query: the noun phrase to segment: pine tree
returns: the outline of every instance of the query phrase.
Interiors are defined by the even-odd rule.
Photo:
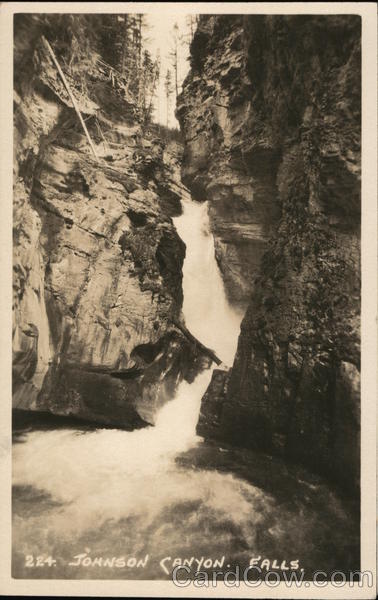
[[[151,79],[150,92],[150,98],[147,107],[145,115],[145,121],[148,122],[151,120],[151,116],[154,108],[153,103],[154,98],[159,87],[160,77],[160,66],[161,68],[160,59],[160,50],[158,50],[156,59],[152,65]]]
[[[130,38],[130,34],[131,28],[128,13],[122,16],[124,20],[123,23],[123,28],[122,51],[122,58],[121,71],[123,75],[124,75],[129,66],[128,62],[130,58],[130,47],[131,43]]]
[[[133,40],[134,46],[137,65],[140,68],[142,60],[142,55],[143,35],[146,29],[148,29],[146,15],[142,14],[137,14],[132,16],[133,26]]]
[[[189,40],[185,40],[185,42],[190,44],[193,39],[198,23],[199,19],[199,15],[192,14],[188,14],[186,18],[186,25],[188,26],[189,30]]]
[[[169,118],[170,102],[171,96],[173,92],[172,75],[171,71],[168,69],[166,73],[165,81],[164,85],[166,94],[167,112],[166,117],[166,123],[167,129],[169,126]]]
[[[103,14],[38,16],[34,17],[52,45],[61,61],[63,71],[75,80],[75,86],[84,93],[88,93],[87,84],[98,72],[99,64],[102,73],[115,89],[138,106],[145,122],[150,122],[154,109],[153,104],[159,84],[161,63],[159,54],[156,58],[144,47],[147,39],[148,24],[145,14]],[[172,77],[170,73],[169,92],[169,102],[172,92]]]
[[[175,94],[177,100],[178,94],[178,56],[179,38],[180,40],[178,24],[176,22],[173,27],[172,38],[172,47],[169,53],[169,56],[172,62],[172,65],[175,78]]]

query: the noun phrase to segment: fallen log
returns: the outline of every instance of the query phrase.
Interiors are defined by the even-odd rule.
[[[91,149],[98,162],[98,156],[95,148],[84,121],[77,103],[66,78],[61,68],[53,50],[47,39],[42,35],[42,41],[47,49],[56,67],[70,98],[74,108],[77,114]]]
[[[173,319],[172,322],[176,328],[180,330],[183,335],[194,345],[198,347],[202,352],[218,365],[222,365],[222,361],[218,357],[214,351],[206,346],[196,338],[190,332],[184,325],[177,321],[178,320]]]

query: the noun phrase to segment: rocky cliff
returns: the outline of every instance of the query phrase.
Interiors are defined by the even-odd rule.
[[[198,432],[203,436],[282,455],[304,463],[313,469],[328,474],[353,490],[359,488],[360,250],[360,21],[358,16],[253,16],[202,16],[191,46],[191,71],[184,84],[177,112],[185,139],[183,180],[198,198],[209,200],[217,257],[231,301],[249,304],[242,325],[235,362],[230,372],[216,371],[202,403]]]
[[[69,29],[55,28],[55,47],[94,144],[98,159],[92,153],[66,90],[42,40],[42,35],[52,36],[51,21],[41,23],[36,16],[18,15],[15,28],[14,249],[13,406],[20,409],[46,411],[131,428],[153,421],[157,408],[171,396],[180,378],[191,380],[205,362],[196,348],[173,323],[182,321],[182,266],[186,248],[176,233],[171,217],[180,214],[180,198],[187,193],[180,181],[180,147],[174,144],[165,145],[151,127],[144,127],[135,102],[94,49],[88,47],[86,57],[70,55],[70,68],[65,51]]]

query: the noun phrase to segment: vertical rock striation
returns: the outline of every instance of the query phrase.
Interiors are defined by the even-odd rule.
[[[165,148],[152,129],[143,128],[135,103],[110,78],[106,69],[93,62],[85,87],[67,74],[100,158],[96,161],[90,150],[75,113],[54,66],[40,42],[41,30],[32,17],[20,15],[17,19],[15,41],[15,100],[14,249],[13,406],[18,409],[47,411],[130,428],[153,422],[156,411],[174,392],[176,385],[183,377],[190,381],[203,365],[203,359],[173,323],[182,320],[182,266],[186,248],[178,236],[171,218],[180,211],[180,198],[187,192],[180,182],[180,149],[175,143]]]
[[[242,325],[235,362],[230,373],[216,371],[202,403],[198,432],[205,436],[284,455],[330,475],[354,491],[359,486],[360,250],[360,19],[356,16],[254,16],[202,16],[191,47],[191,70],[179,100],[178,113],[185,139],[183,180],[198,197],[209,199],[218,259],[230,298],[235,302],[250,301]]]

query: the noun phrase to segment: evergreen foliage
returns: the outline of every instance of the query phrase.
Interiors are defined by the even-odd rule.
[[[143,35],[147,27],[145,16],[141,14],[21,14],[15,16],[15,28],[27,28],[32,30],[32,37],[35,48],[43,35],[49,41],[65,73],[74,80],[75,88],[90,96],[89,87],[90,81],[99,77],[99,68],[111,81],[113,86],[123,90],[126,99],[135,103],[140,110],[143,120],[148,122],[152,117],[154,109],[153,104],[160,76],[160,58],[151,56],[150,52],[143,48]]]

